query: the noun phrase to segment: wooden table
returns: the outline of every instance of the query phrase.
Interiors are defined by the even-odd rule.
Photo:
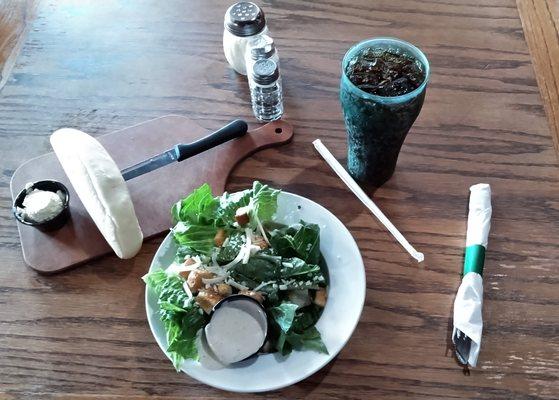
[[[348,227],[357,240],[367,267],[367,297],[361,320],[351,340],[335,360],[318,373],[298,385],[257,398],[378,399],[421,398],[530,399],[559,397],[559,178],[556,157],[516,4],[513,0],[461,1],[364,0],[315,2],[289,0],[262,3],[280,52],[285,88],[286,118],[295,125],[295,139],[291,145],[259,153],[236,169],[228,189],[244,188],[256,178],[308,197],[331,209]],[[58,276],[40,276],[23,264],[15,222],[10,214],[9,178],[22,161],[49,151],[48,134],[60,127],[74,127],[98,135],[168,113],[186,115],[213,129],[236,116],[252,120],[246,81],[226,66],[221,43],[223,13],[230,1],[57,2],[39,1],[17,60],[0,95],[0,149],[1,169],[0,254],[2,269],[0,284],[0,398],[138,399],[153,395],[169,398],[237,398],[241,396],[215,390],[174,371],[151,336],[145,317],[142,277],[161,239],[148,241],[135,259],[124,261],[109,256]],[[392,238],[342,185],[312,148],[311,141],[320,137],[341,161],[345,156],[345,132],[338,103],[339,61],[353,42],[379,35],[396,36],[419,45],[432,64],[432,78],[423,110],[404,146],[394,178],[373,195],[378,204],[417,248],[426,253],[426,262],[420,266],[411,261]],[[494,211],[485,271],[484,338],[478,367],[467,377],[448,350],[453,300],[460,281],[469,185],[480,182],[492,184]]]

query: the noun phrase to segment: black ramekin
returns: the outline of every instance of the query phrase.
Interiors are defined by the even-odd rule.
[[[22,224],[35,227],[43,231],[51,231],[59,229],[66,223],[70,216],[69,205],[70,196],[67,187],[60,182],[53,180],[42,180],[33,183],[29,186],[23,189],[14,200],[12,211],[16,219]],[[18,212],[18,207],[23,209],[23,202],[26,196],[35,189],[54,192],[55,193],[60,190],[64,194],[65,198],[63,201],[63,209],[55,216],[47,220],[40,223],[24,219]]]

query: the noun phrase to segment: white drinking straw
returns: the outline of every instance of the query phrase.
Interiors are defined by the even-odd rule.
[[[411,256],[419,262],[424,261],[424,254],[415,250],[414,248],[405,238],[376,205],[359,186],[325,146],[322,143],[320,139],[318,139],[312,142],[314,146],[327,163],[341,179],[346,185],[358,198],[376,217]]]

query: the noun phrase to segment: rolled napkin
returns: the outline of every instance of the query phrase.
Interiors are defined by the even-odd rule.
[[[491,203],[491,190],[489,184],[478,184],[470,187],[470,194],[465,255],[463,271],[463,278],[455,299],[453,320],[454,326],[452,338],[458,359],[463,363],[475,368],[480,349],[483,325],[482,314],[483,292],[483,283],[482,278],[485,256],[488,240],[492,210]]]

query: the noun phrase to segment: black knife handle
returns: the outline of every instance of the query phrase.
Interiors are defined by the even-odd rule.
[[[248,127],[245,121],[237,119],[231,122],[225,126],[203,138],[191,143],[185,144],[179,144],[175,145],[174,149],[176,156],[176,160],[179,162],[217,146],[233,139],[241,137],[246,134]]]

